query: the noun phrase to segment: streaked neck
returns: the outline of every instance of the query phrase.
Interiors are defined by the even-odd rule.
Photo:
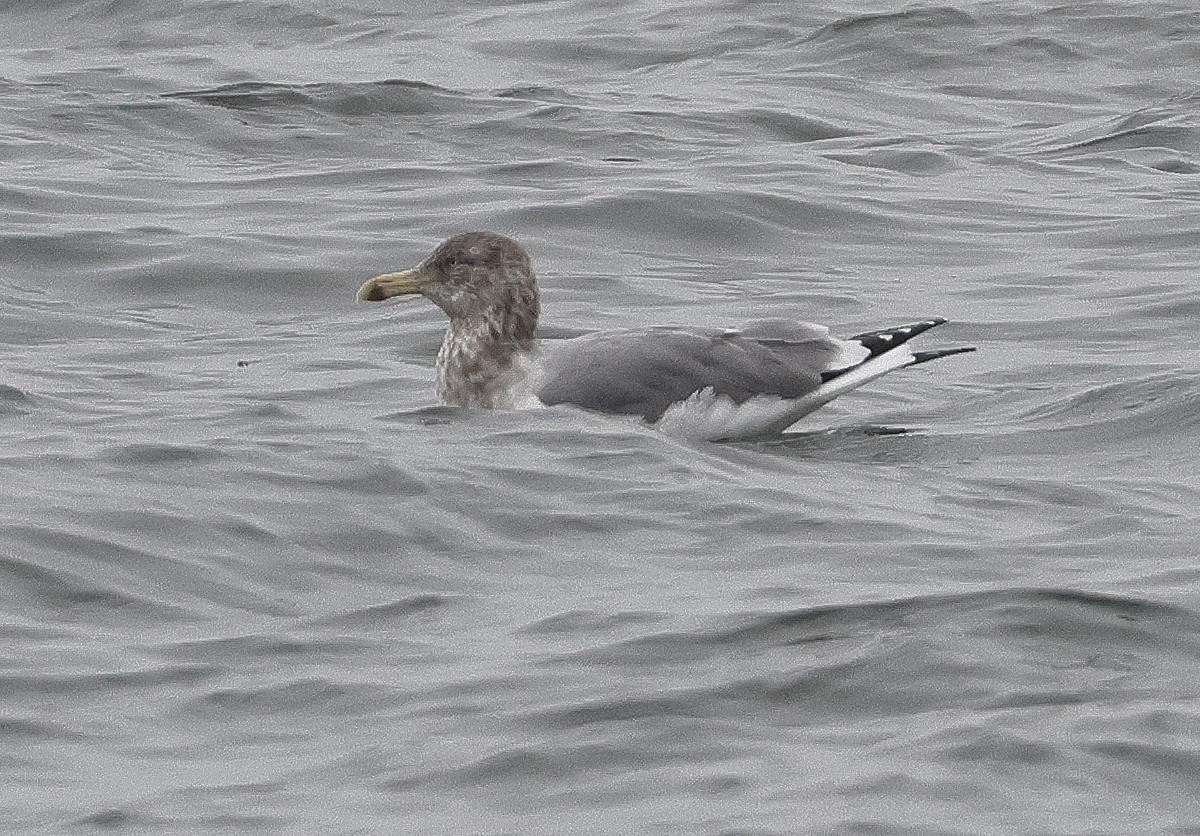
[[[528,355],[533,347],[532,333],[520,339],[507,335],[495,318],[481,317],[472,319],[453,319],[445,334],[437,359],[437,392],[442,401],[450,405],[495,409],[511,408],[517,399],[526,376]]]

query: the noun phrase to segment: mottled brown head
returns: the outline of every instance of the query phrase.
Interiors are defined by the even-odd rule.
[[[488,232],[470,232],[456,235],[440,244],[428,258],[415,268],[397,273],[384,274],[368,280],[359,290],[358,297],[360,301],[382,301],[395,296],[420,293],[438,305],[456,323],[487,323],[497,338],[527,347],[532,337],[539,313],[539,296],[528,255],[518,243],[502,235]]]

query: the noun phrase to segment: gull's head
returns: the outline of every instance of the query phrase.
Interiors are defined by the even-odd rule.
[[[457,234],[440,244],[429,257],[412,269],[377,276],[364,283],[358,292],[358,300],[376,302],[403,295],[420,294],[434,302],[454,321],[492,320],[504,323],[513,338],[526,339],[530,337],[538,315],[538,293],[528,254],[516,241],[488,231]]]

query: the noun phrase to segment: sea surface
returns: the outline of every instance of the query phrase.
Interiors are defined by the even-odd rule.
[[[0,0],[0,833],[389,834],[1200,833],[1200,9],[1188,2],[712,2],[265,0]],[[951,319],[919,346],[977,345],[979,351],[893,374],[826,407],[777,441],[701,444],[570,408],[487,414],[438,407],[431,382],[444,316],[424,299],[365,306],[353,298],[365,277],[416,264],[445,236],[472,228],[505,232],[529,247],[540,280],[547,337],[653,324],[733,325],[760,317],[795,317],[847,334],[936,315]]]

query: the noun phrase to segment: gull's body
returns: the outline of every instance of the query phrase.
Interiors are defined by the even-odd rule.
[[[537,345],[534,337],[540,301],[528,255],[515,241],[492,233],[466,233],[447,240],[415,269],[371,278],[359,291],[360,300],[379,301],[398,295],[421,293],[439,305],[451,320],[437,358],[437,392],[446,404],[495,409],[536,404],[572,404],[598,412],[637,416],[677,435],[714,440],[774,435],[839,395],[895,369],[973,349],[965,348],[913,353],[906,340],[946,321],[936,318],[839,340],[821,326],[775,320],[758,322],[732,330],[657,328],[609,332]]]

